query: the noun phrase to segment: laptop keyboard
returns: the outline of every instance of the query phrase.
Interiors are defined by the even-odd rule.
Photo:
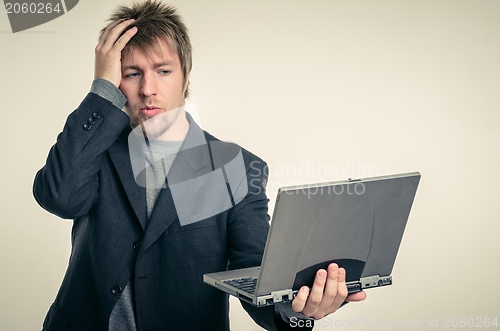
[[[225,283],[241,290],[251,294],[255,294],[255,290],[257,283],[257,278],[241,278],[237,279],[234,279],[223,281]]]

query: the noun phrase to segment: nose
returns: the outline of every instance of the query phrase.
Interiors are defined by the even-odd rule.
[[[146,97],[155,96],[157,92],[157,86],[156,81],[154,75],[148,74],[149,73],[144,73],[141,80],[140,93],[142,96]]]

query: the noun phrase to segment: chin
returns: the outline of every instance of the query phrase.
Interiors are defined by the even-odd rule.
[[[142,130],[144,135],[149,139],[157,139],[163,135],[170,127],[169,123],[156,119],[152,119],[141,123]]]

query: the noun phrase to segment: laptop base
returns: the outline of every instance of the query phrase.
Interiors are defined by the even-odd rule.
[[[203,280],[204,282],[257,307],[263,307],[283,302],[293,301],[299,290],[288,289],[270,292],[270,294],[257,296],[255,294],[255,288],[257,284],[258,277],[244,277],[224,279],[217,279],[223,273],[214,273],[212,274],[205,274]],[[392,275],[381,277],[377,275],[376,276],[364,277],[357,281],[346,282],[348,293],[350,294],[359,292],[365,289],[390,285],[392,284]],[[241,270],[250,270],[257,271],[261,267],[247,268]]]

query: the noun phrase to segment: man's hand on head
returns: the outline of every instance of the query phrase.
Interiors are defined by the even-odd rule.
[[[95,70],[94,79],[105,79],[113,83],[116,87],[120,86],[122,76],[121,65],[121,57],[123,49],[130,40],[135,34],[136,34],[138,27],[133,27],[126,32],[120,37],[123,31],[131,24],[135,22],[134,18],[129,20],[114,22],[108,26],[103,33],[95,49]]]
[[[345,302],[361,301],[366,298],[366,293],[363,291],[349,295],[345,281],[346,277],[346,272],[344,268],[339,268],[337,264],[333,263],[328,266],[327,270],[321,269],[316,273],[314,283],[311,290],[306,285],[300,289],[292,303],[292,307],[294,311],[299,312],[306,316],[320,319],[334,312]]]

